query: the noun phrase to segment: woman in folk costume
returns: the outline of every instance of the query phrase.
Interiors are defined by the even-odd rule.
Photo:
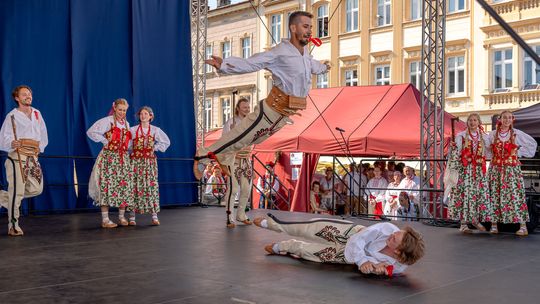
[[[213,173],[208,180],[205,193],[213,195],[220,201],[224,197],[227,190],[227,177],[223,176],[221,167],[219,164],[215,164],[213,169]]]
[[[489,202],[489,192],[486,171],[486,153],[490,150],[488,135],[482,130],[480,116],[476,113],[471,113],[467,119],[467,129],[457,134],[454,146],[451,152],[449,161],[454,164],[453,168],[459,173],[457,183],[451,191],[448,211],[451,217],[461,221],[460,231],[464,233],[473,233],[468,227],[469,222],[481,231],[486,231],[485,227],[479,222],[491,222],[491,210]]]
[[[119,224],[122,226],[127,226],[128,222],[125,218],[125,212],[126,208],[131,209],[133,202],[133,172],[128,152],[128,148],[131,140],[131,133],[129,129],[129,124],[126,120],[126,113],[129,105],[125,99],[121,98],[114,101],[113,106],[113,114],[97,121],[87,130],[87,135],[92,141],[103,143],[103,148],[99,154],[94,165],[90,179],[89,186],[89,195],[94,201],[94,205],[101,207],[102,217],[102,228],[114,228],[118,225],[109,219],[108,212],[110,207],[115,207],[119,208]]]
[[[160,223],[157,214],[160,210],[159,198],[158,169],[155,151],[165,152],[170,145],[170,141],[167,135],[159,128],[150,124],[155,117],[152,109],[147,106],[143,106],[137,113],[140,124],[130,128],[133,140],[132,149],[130,156],[134,172],[134,176],[133,180],[134,186],[134,200],[133,209],[130,214],[129,225],[136,225],[135,216],[135,212],[152,214],[152,225],[159,225]]]
[[[526,202],[523,177],[518,157],[532,157],[536,154],[537,143],[531,136],[513,127],[514,115],[508,111],[503,111],[497,124],[497,129],[489,133],[489,140],[491,144],[492,152],[492,160],[488,175],[488,179],[490,183],[490,195],[493,211],[493,215],[491,233],[498,233],[497,223],[520,223],[520,227],[516,234],[520,236],[524,236],[528,235],[526,223],[529,219],[528,210]]]

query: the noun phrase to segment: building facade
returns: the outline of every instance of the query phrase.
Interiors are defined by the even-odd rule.
[[[252,49],[254,53],[267,50],[284,38],[288,38],[288,16],[296,10],[306,10],[313,14],[313,36],[319,37],[324,45],[311,49],[315,59],[331,61],[332,68],[328,73],[313,77],[313,88],[345,86],[411,83],[419,88],[421,65],[421,36],[422,0],[261,0],[254,3],[265,24],[260,21],[249,1],[209,11],[209,40],[214,55],[224,54],[220,50],[228,39],[232,40],[232,55],[242,56],[240,44],[243,38],[252,33]],[[531,59],[474,0],[447,0],[445,68],[446,110],[464,119],[471,113],[479,112],[483,122],[489,131],[493,115],[504,109],[515,110],[540,102],[540,70]],[[221,126],[224,114],[223,100],[231,96],[232,88],[242,88],[242,92],[257,100],[265,97],[272,85],[271,73],[264,71],[243,76],[231,76],[216,78],[209,75],[207,96],[211,99],[214,107],[212,126]],[[540,0],[488,0],[489,4],[505,19],[536,52],[540,55]]]
[[[213,55],[225,58],[232,56],[247,58],[259,51],[258,34],[259,18],[248,1],[236,4],[230,4],[226,1],[218,3],[218,7],[208,12],[206,59]],[[212,66],[206,65],[205,73],[207,77],[206,88],[206,98],[203,109],[204,113],[204,124],[207,131],[222,127],[227,120],[232,117],[234,110],[234,103],[241,98],[246,98],[250,101],[252,108],[255,101],[259,99],[258,82],[258,73],[253,73],[238,75],[219,75]]]

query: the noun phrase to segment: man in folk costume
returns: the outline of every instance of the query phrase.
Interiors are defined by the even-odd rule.
[[[510,111],[503,111],[500,116],[500,121],[498,122],[496,130],[489,133],[489,141],[491,145],[492,153],[491,165],[489,169],[488,176],[490,187],[490,197],[493,209],[492,224],[490,232],[494,234],[498,233],[497,223],[520,223],[520,228],[515,234],[519,236],[525,236],[529,234],[525,223],[529,220],[528,208],[526,202],[524,182],[519,157],[534,157],[537,147],[537,142],[529,135],[520,130],[513,128],[514,116]]]
[[[254,111],[249,114],[234,128],[209,147],[200,147],[194,158],[194,174],[197,179],[201,179],[204,166],[198,165],[206,163],[212,159],[218,160],[225,170],[233,163],[237,152],[250,145],[261,143],[279,130],[285,125],[292,122],[289,117],[306,108],[306,98],[311,87],[312,74],[323,74],[331,67],[326,63],[322,63],[314,59],[309,53],[308,45],[312,30],[312,14],[302,11],[297,11],[290,15],[289,20],[290,40],[284,39],[269,51],[256,54],[246,59],[235,57],[230,57],[225,59],[215,56],[205,62],[215,67],[221,74],[240,74],[254,72],[264,69],[272,72],[274,85],[267,98],[259,102]]]
[[[0,201],[1,205],[7,208],[9,221],[8,228],[8,235],[13,236],[23,236],[23,231],[19,225],[19,211],[22,199],[36,196],[42,193],[43,189],[43,179],[42,170],[38,160],[39,153],[43,152],[48,143],[48,137],[45,122],[39,111],[32,107],[32,91],[30,87],[23,85],[17,87],[12,91],[12,96],[17,103],[18,107],[9,112],[2,125],[0,132],[0,150],[8,152],[8,157],[14,160],[14,165],[8,158],[5,163],[6,173],[8,184],[8,191],[0,191]]]
[[[291,239],[269,244],[263,247],[268,254],[290,255],[294,257],[316,262],[323,263],[356,264],[361,273],[393,276],[391,274],[400,274],[404,272],[408,265],[412,265],[423,257],[425,248],[425,243],[420,233],[410,227],[399,228],[391,223],[380,223],[367,227],[361,226],[349,221],[332,219],[316,218],[303,222],[288,222],[277,219],[274,215],[269,213],[267,217],[257,217],[253,221],[256,226],[292,236],[302,238],[306,240]]]
[[[251,149],[251,145],[237,152],[235,156],[234,163],[227,170],[232,174],[228,181],[227,193],[225,194],[227,219],[227,228],[233,228],[236,226],[231,211],[234,201],[238,198],[238,205],[235,220],[246,225],[252,225],[251,221],[247,216],[245,211],[251,191],[252,173],[252,168],[250,159]],[[224,124],[222,137],[240,124],[245,117],[249,114],[250,110],[249,101],[245,98],[240,98],[235,107],[234,116]]]

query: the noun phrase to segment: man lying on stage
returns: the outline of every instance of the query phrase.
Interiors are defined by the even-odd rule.
[[[224,170],[234,170],[233,165],[236,152],[250,145],[261,143],[288,123],[292,122],[289,117],[306,108],[306,98],[311,87],[312,75],[325,73],[331,67],[326,63],[322,63],[314,59],[309,53],[308,45],[312,30],[312,14],[302,11],[298,11],[290,14],[289,21],[290,40],[285,38],[269,51],[256,54],[249,58],[229,57],[225,59],[215,56],[205,62],[218,70],[222,74],[240,74],[254,72],[264,69],[268,70],[272,73],[273,87],[266,99],[259,102],[254,111],[250,113],[236,126],[209,147],[200,147],[194,158],[194,174],[197,179],[201,179],[204,166],[198,166],[208,162],[210,158],[216,158]]]
[[[293,239],[267,245],[264,249],[270,254],[279,254],[284,255],[289,254],[293,256],[316,262],[322,262],[348,264],[356,264],[361,272],[365,274],[387,275],[400,274],[406,269],[407,265],[412,265],[424,256],[424,241],[422,237],[416,230],[407,226],[400,230],[396,225],[386,222],[366,227],[347,221],[321,218],[303,222],[287,222],[281,221],[269,213],[267,218],[258,217],[253,220],[255,225],[278,232],[284,232],[292,236],[302,237],[313,242],[310,243]]]

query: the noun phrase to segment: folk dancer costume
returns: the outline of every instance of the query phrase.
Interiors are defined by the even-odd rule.
[[[399,207],[399,203],[398,199],[400,194],[400,192],[402,192],[399,187],[400,183],[395,184],[395,180],[387,185],[387,189],[385,193],[385,204],[383,210],[384,215],[392,216],[389,218],[393,220],[396,218],[393,218],[397,215],[397,211]]]
[[[5,162],[6,176],[8,184],[8,191],[0,190],[0,204],[8,210],[8,234],[15,236],[24,234],[19,225],[20,207],[22,199],[36,196],[42,193],[43,189],[43,176],[41,167],[38,158],[39,153],[43,152],[48,143],[48,136],[45,122],[40,112],[36,108],[31,108],[32,110],[30,117],[17,109],[14,109],[8,113],[4,121],[0,130],[0,150],[7,152],[9,157],[14,160],[14,166],[8,158]],[[21,147],[17,149],[12,149],[11,144],[15,139],[14,128],[15,130],[17,139],[21,142]]]
[[[492,153],[492,159],[488,174],[488,178],[490,185],[490,197],[493,209],[492,222],[496,228],[496,223],[519,223],[523,224],[529,220],[528,210],[526,201],[523,177],[518,157],[532,157],[536,154],[537,143],[531,136],[517,129],[511,128],[505,133],[496,130],[489,133],[489,143],[491,143]],[[523,235],[528,234],[524,230]]]
[[[93,200],[95,206],[103,206],[123,208],[129,210],[133,210],[133,169],[129,155],[128,150],[131,139],[131,133],[129,128],[129,124],[126,120],[118,121],[113,115],[101,119],[94,123],[87,131],[87,136],[92,140],[103,144],[103,148],[96,159],[90,178],[89,185],[89,195]],[[119,214],[121,225],[126,225],[127,221],[123,218],[123,214]],[[106,217],[107,223],[112,224]]]
[[[407,193],[407,194],[410,199],[411,194],[414,198],[412,200],[414,204],[419,207],[420,205],[420,199],[419,195],[420,183],[419,178],[415,176],[412,176],[412,178],[405,176],[400,183],[398,187],[400,189],[409,189],[407,190],[402,190],[399,192],[403,192]]]
[[[448,207],[449,216],[454,219],[462,221],[460,230],[463,232],[472,232],[467,228],[467,223],[471,223],[481,229],[480,222],[490,222],[492,211],[489,202],[489,189],[486,171],[486,156],[490,149],[488,135],[479,128],[475,134],[468,130],[458,133],[455,140],[456,146],[451,150],[449,158],[450,166],[457,170],[458,174],[458,178],[457,183],[451,192]]]
[[[284,232],[289,235],[303,238],[311,242],[292,239],[275,243],[271,249],[273,254],[290,254],[297,257],[314,262],[348,264],[355,264],[360,266],[368,261],[375,264],[382,263],[393,265],[393,274],[403,273],[407,267],[393,258],[380,252],[386,245],[386,240],[395,232],[401,230],[396,226],[390,223],[380,223],[367,227],[343,220],[325,219],[315,219],[305,222],[287,222],[279,220],[274,216],[270,214],[267,218],[259,222],[255,219],[255,224],[276,232]]]
[[[337,194],[334,188],[335,186],[338,182],[339,181],[333,178],[333,177],[329,179],[328,180],[326,176],[322,178],[321,178],[319,182],[320,182],[320,187],[322,195],[321,196],[321,208],[323,208],[332,212],[333,212],[334,208],[333,201],[334,196],[337,196]]]
[[[225,194],[226,206],[226,211],[228,218],[227,225],[230,229],[235,227],[231,209],[234,204],[234,200],[238,199],[238,203],[235,220],[241,222],[247,225],[253,224],[247,216],[245,210],[251,193],[252,173],[252,169],[250,157],[251,151],[251,147],[249,146],[237,152],[233,164],[227,170],[232,174],[228,180],[227,194]],[[243,119],[241,116],[236,116],[228,120],[224,125],[222,133],[222,136],[228,133],[233,129],[240,124]]]
[[[212,173],[206,182],[206,187],[205,194],[214,198],[217,199],[219,204],[221,205],[221,201],[225,195],[227,191],[227,178],[221,174],[219,175]],[[220,166],[216,164],[214,168],[221,170]]]
[[[321,74],[327,71],[327,66],[314,59],[309,53],[309,48],[304,46],[303,54],[288,40],[283,39],[278,45],[268,51],[256,54],[249,58],[229,57],[223,60],[219,72],[223,74],[240,74],[254,72],[264,69],[269,70],[272,74],[274,85],[267,98],[259,102],[254,111],[250,113],[234,128],[209,147],[200,147],[195,155],[194,170],[195,176],[200,177],[202,169],[198,168],[199,162],[203,163],[208,162],[210,157],[217,159],[223,167],[232,166],[237,152],[246,147],[255,144],[261,143],[279,130],[285,125],[293,122],[289,117],[306,108],[306,97],[311,87],[312,74]]]
[[[159,128],[150,124],[146,130],[140,124],[130,128],[132,140],[132,151],[130,155],[134,175],[133,178],[133,211],[141,214],[152,213],[152,225],[160,225],[156,214],[160,212],[159,196],[158,171],[157,161],[155,151],[165,152],[170,145],[170,138]],[[135,225],[135,214],[131,213],[129,221],[133,225]]]
[[[276,200],[276,194],[278,193],[280,184],[279,182],[279,178],[272,173],[272,175],[266,173],[263,177],[259,177],[257,181],[257,187],[256,185],[257,190],[260,194],[259,209],[265,209],[269,207],[274,210],[274,204]]]
[[[371,202],[368,205],[368,214],[374,214],[376,218],[381,218],[378,216],[383,215],[383,203],[385,200],[386,189],[388,185],[387,181],[384,177],[380,176],[379,178],[375,177],[369,180],[367,184],[366,190],[368,194],[370,202],[371,201],[375,201],[375,205],[372,205]],[[375,188],[377,189],[370,189]]]
[[[364,175],[356,171],[352,172],[349,172],[342,177],[347,187],[346,191],[348,195],[347,199],[350,204],[350,210],[353,214],[362,213],[366,213],[364,205],[365,200],[364,199],[365,193],[363,189],[366,187],[367,181],[367,177]],[[361,195],[360,189],[362,189],[362,193]]]

